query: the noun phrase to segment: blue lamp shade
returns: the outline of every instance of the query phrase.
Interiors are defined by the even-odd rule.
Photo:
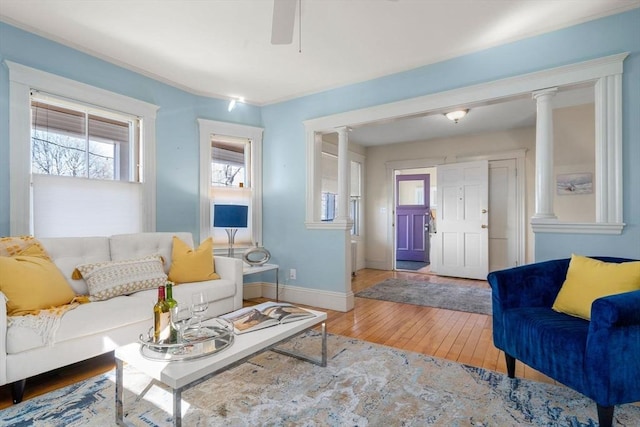
[[[240,205],[222,205],[216,204],[214,207],[214,220],[213,227],[230,228],[247,228],[248,206]]]

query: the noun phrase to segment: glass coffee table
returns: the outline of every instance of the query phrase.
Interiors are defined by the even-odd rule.
[[[133,343],[115,349],[116,376],[115,416],[117,425],[127,425],[124,419],[123,400],[124,363],[169,387],[172,391],[173,399],[173,426],[181,426],[181,406],[182,392],[222,372],[240,364],[265,351],[270,350],[316,364],[325,368],[327,361],[326,326],[327,313],[312,310],[314,317],[271,327],[235,336],[232,344],[220,351],[197,358],[185,360],[161,360],[150,358],[141,351],[145,344]],[[277,348],[278,345],[320,324],[321,326],[321,353],[318,359],[299,353]]]

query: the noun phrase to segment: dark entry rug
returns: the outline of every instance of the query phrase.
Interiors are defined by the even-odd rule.
[[[467,312],[491,315],[491,290],[487,289],[462,285],[450,284],[443,285],[429,282],[391,278],[356,293],[355,297],[359,297],[424,306]]]
[[[411,261],[403,261],[397,260],[396,263],[396,269],[403,270],[409,270],[416,271],[429,265],[430,264],[425,262]]]

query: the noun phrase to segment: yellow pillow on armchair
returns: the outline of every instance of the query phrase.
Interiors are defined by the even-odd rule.
[[[596,299],[606,296],[628,292],[640,289],[640,261],[617,263],[609,263],[586,257],[573,254],[571,258],[566,277],[561,289],[557,296],[552,308],[556,311],[589,320],[591,313],[591,305]]]
[[[213,254],[213,242],[211,237],[202,242],[198,248],[194,249],[192,248],[176,236],[173,237],[172,257],[172,261],[168,275],[168,279],[176,284],[220,279],[219,275],[215,273],[215,268]]]

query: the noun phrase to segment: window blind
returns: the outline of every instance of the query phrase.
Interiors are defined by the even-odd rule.
[[[139,232],[143,230],[141,201],[142,184],[118,181],[96,180],[39,174],[33,174],[33,213],[34,235],[38,237],[47,237],[106,236],[117,234]]]

